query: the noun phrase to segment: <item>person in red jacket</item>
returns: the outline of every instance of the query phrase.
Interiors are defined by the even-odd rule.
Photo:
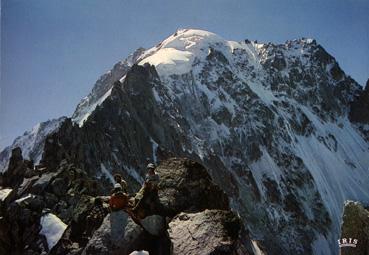
[[[125,209],[128,204],[128,199],[129,201],[128,195],[122,191],[122,188],[120,184],[118,183],[117,182],[114,186],[113,194],[111,196],[109,200],[109,205],[112,211],[117,211]]]
[[[124,235],[124,226],[128,216],[124,210],[125,210],[128,205],[128,195],[123,192],[120,184],[116,183],[114,186],[113,193],[110,197],[109,201],[109,205],[111,210],[110,217],[110,223],[111,231],[110,233],[111,241],[114,247],[119,247],[122,239]]]

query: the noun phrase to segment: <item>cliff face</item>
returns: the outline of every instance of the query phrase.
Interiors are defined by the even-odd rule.
[[[351,121],[360,123],[365,124],[369,123],[369,80],[368,80],[364,89],[363,90],[358,92],[358,94],[355,99],[351,104],[350,114],[349,116]]]
[[[356,125],[358,130],[362,133],[364,138],[368,141],[369,141],[369,124],[368,126],[369,120],[369,79],[366,84],[366,86],[364,90],[358,92],[358,94],[355,98],[351,103],[351,105],[349,117],[352,122]]]
[[[172,156],[187,157],[201,163],[208,168],[213,181],[226,192],[232,209],[239,213],[253,240],[269,254],[337,254],[340,220],[343,204],[346,199],[369,201],[368,145],[367,120],[363,117],[355,117],[360,108],[365,107],[366,95],[359,85],[342,71],[335,59],[312,39],[293,40],[280,45],[251,42],[247,40],[243,42],[227,41],[213,33],[197,30],[180,30],[153,48],[138,53],[132,66],[116,82],[107,81],[98,94],[90,96],[96,104],[92,108],[81,103],[72,120],[65,120],[58,131],[47,137],[41,162],[50,169],[57,169],[59,164],[65,160],[86,171],[90,177],[110,176],[112,172],[119,172],[129,181],[132,192],[137,190],[144,174],[143,170],[148,160],[157,162]]]

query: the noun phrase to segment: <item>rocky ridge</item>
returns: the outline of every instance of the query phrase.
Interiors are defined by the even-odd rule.
[[[1,198],[0,251],[5,254],[69,254],[129,254],[136,250],[147,250],[151,254],[184,254],[178,244],[193,248],[193,253],[203,247],[201,240],[207,240],[206,249],[200,254],[253,254],[251,242],[239,216],[230,210],[227,197],[223,191],[213,183],[205,168],[198,163],[187,159],[173,158],[162,162],[157,169],[160,176],[158,199],[155,203],[156,210],[144,206],[146,217],[138,224],[133,221],[128,214],[124,213],[124,219],[116,227],[123,228],[124,235],[116,240],[112,230],[111,215],[107,209],[105,218],[95,231],[89,232],[86,217],[93,207],[93,199],[106,193],[103,185],[104,181],[89,177],[86,172],[63,160],[56,170],[44,169],[42,173],[36,172],[31,176],[16,176],[23,182],[19,183],[10,183],[6,179],[3,183],[12,188],[10,193]],[[22,166],[26,173],[33,170],[22,164],[23,160],[15,155],[20,151],[14,149],[9,171],[13,172],[13,166]],[[200,235],[197,244],[192,237],[178,234],[188,223],[193,224],[193,230]],[[59,235],[55,237],[55,225],[62,229]],[[53,219],[48,226],[45,222],[45,216]],[[54,238],[49,237],[46,233],[54,233]],[[197,231],[198,226],[202,227]]]

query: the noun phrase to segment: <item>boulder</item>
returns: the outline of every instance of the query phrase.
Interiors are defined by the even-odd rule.
[[[15,147],[12,151],[11,157],[10,157],[7,171],[3,174],[3,185],[13,187],[13,188],[17,186],[23,182],[23,179],[28,168],[27,169],[27,164],[23,161],[22,151],[20,147]]]
[[[67,193],[68,189],[68,179],[66,178],[56,177],[51,183],[52,190],[55,195],[59,197],[61,197],[65,195]]]
[[[169,224],[169,234],[173,247],[173,255],[179,254],[194,255],[200,254],[204,255],[209,254],[240,254],[244,255],[249,254],[253,254],[249,244],[241,240],[241,234],[243,227],[240,219],[232,211],[216,210],[206,210],[198,213],[182,213],[176,216]]]
[[[229,203],[228,198],[224,192],[219,187],[213,183],[211,178],[206,169],[201,164],[189,159],[183,158],[172,158],[163,162],[156,168],[156,172],[160,175],[159,192],[158,192],[160,202],[165,215],[172,217],[182,211],[190,211],[195,212],[202,211],[205,209],[216,209],[229,210]]]
[[[166,223],[165,218],[159,215],[152,215],[145,218],[140,222],[142,227],[148,232],[152,235],[157,236],[158,236],[163,233],[166,229]]]
[[[44,247],[42,242],[38,243],[36,242],[40,241],[39,235],[40,227],[40,218],[44,207],[44,203],[42,197],[30,194],[27,195],[16,200],[9,205],[6,211],[4,219],[4,224],[10,226],[6,233],[12,245],[11,248],[16,254],[21,254],[25,252],[25,250],[29,250],[29,252],[39,252],[48,248]]]
[[[352,201],[345,202],[345,204],[341,228],[341,236],[339,240],[340,252],[341,255],[360,255],[369,254],[369,210],[365,208],[361,203]]]
[[[97,254],[102,255],[107,254],[111,254],[119,251],[120,254],[128,254],[133,251],[138,242],[140,242],[145,234],[140,226],[136,224],[129,218],[127,214],[123,213],[120,218],[110,214],[106,216],[102,224],[98,230],[96,230],[94,234],[87,244],[82,254]]]
[[[50,183],[50,181],[58,174],[54,172],[49,172],[51,173],[46,173],[41,176],[32,186],[30,190],[31,190],[32,193],[37,194],[43,194],[45,190]]]
[[[29,190],[32,186],[39,178],[38,176],[32,176],[34,177],[26,178],[24,179],[22,183],[18,188],[17,192],[17,196],[20,197],[29,191]]]

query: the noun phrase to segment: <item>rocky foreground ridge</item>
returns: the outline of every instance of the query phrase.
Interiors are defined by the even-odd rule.
[[[345,204],[341,229],[341,236],[339,242],[342,247],[340,249],[340,255],[362,255],[369,254],[369,208],[367,205],[366,207],[359,202],[347,201]]]
[[[178,158],[172,158],[162,162],[156,169],[161,178],[156,206],[157,210],[146,209],[146,216],[138,225],[126,214],[120,228],[124,229],[124,235],[118,242],[119,246],[113,244],[110,217],[108,211],[101,225],[89,235],[84,234],[86,229],[86,216],[93,207],[93,198],[98,196],[105,198],[107,187],[113,187],[104,181],[108,180],[90,177],[87,173],[64,160],[55,169],[51,169],[46,166],[36,171],[31,168],[27,160],[23,160],[20,150],[14,149],[11,158],[8,171],[11,175],[3,176],[2,184],[8,188],[1,190],[1,201],[0,254],[129,254],[136,250],[145,250],[152,254],[253,254],[251,242],[240,217],[230,209],[227,196],[218,186],[213,183],[206,169],[198,163],[188,159]],[[54,241],[50,239],[60,225],[64,226]],[[51,225],[45,225],[45,219],[54,219]],[[55,230],[46,230],[47,227]]]

